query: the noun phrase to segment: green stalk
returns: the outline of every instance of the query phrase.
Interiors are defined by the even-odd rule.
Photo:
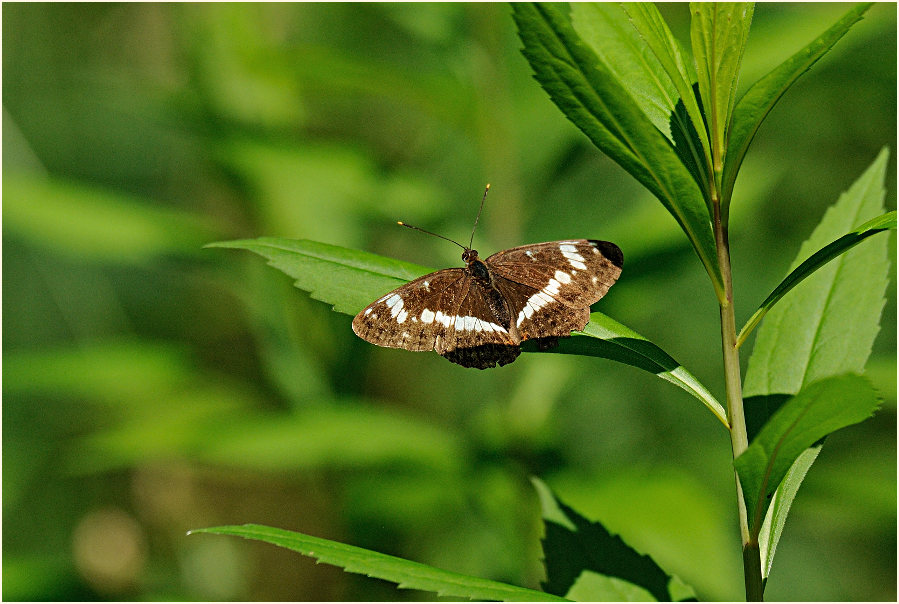
[[[733,456],[734,460],[748,448],[748,441],[742,395],[740,362],[734,311],[732,278],[727,227],[726,222],[722,218],[719,199],[713,199],[714,218],[714,227],[719,267],[723,279],[724,297],[719,299],[721,326],[722,347],[727,406]],[[748,516],[739,480],[735,472],[736,489],[744,564],[744,577],[747,601],[763,601],[763,586],[759,546],[748,525]]]

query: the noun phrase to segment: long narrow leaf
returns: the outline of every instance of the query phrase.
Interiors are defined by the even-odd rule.
[[[774,553],[785,525],[789,510],[807,473],[817,458],[823,446],[823,440],[808,448],[799,455],[790,468],[772,498],[759,534],[760,555],[763,572],[763,576],[767,577],[773,562]]]
[[[796,80],[835,45],[838,40],[855,24],[870,7],[871,3],[855,5],[838,21],[830,28],[768,74],[752,85],[736,104],[731,121],[727,144],[726,160],[722,181],[722,194],[725,204],[730,200],[737,174],[753,137],[763,121],[776,103]]]
[[[625,83],[618,81],[608,68],[580,38],[562,8],[554,4],[515,3],[512,10],[524,45],[523,52],[533,68],[537,79],[564,114],[587,135],[596,146],[629,172],[655,195],[675,218],[690,240],[711,278],[717,294],[723,295],[722,281],[717,267],[716,252],[710,217],[702,194],[691,174],[667,139],[638,106]]]
[[[579,39],[558,8],[527,3],[514,3],[513,12],[524,47],[522,51],[535,71],[535,77],[568,119],[584,132],[596,146],[636,178],[658,197],[665,196],[646,164],[626,138],[605,99],[596,89],[610,89],[614,95],[622,96],[617,81],[607,71],[598,69],[599,61]],[[589,80],[584,63],[590,65],[594,82]],[[643,128],[652,123],[647,118]],[[634,99],[624,99],[632,104]]]
[[[736,96],[739,70],[748,36],[754,9],[753,3],[719,2],[690,3],[691,15],[691,40],[696,67],[698,84],[711,141],[714,173],[721,173],[723,165],[726,139],[726,131]]]
[[[571,4],[571,19],[572,27],[614,77],[620,82],[626,83],[629,91],[637,105],[660,131],[670,137],[669,129],[671,115],[680,100],[679,90],[660,62],[651,52],[647,52],[647,43],[642,32],[636,28],[628,12],[629,4],[589,2]],[[685,89],[691,88],[688,81]]]
[[[740,479],[753,536],[758,535],[771,499],[796,459],[818,440],[839,429],[862,421],[872,415],[880,402],[869,382],[860,376],[849,374],[829,378],[810,384],[789,400],[773,415],[747,449],[734,463]]]
[[[736,345],[740,346],[771,308],[787,293],[821,267],[869,237],[878,233],[897,228],[896,210],[884,214],[865,223],[819,250],[792,271],[772,292],[763,302],[741,330]]]
[[[678,44],[655,5],[648,3],[607,3],[585,2],[571,4],[571,23],[583,42],[589,46],[603,65],[630,94],[636,105],[671,142],[675,151],[702,192],[711,215],[708,170],[711,160],[707,131],[692,85],[695,80],[691,66],[683,58]]]
[[[340,567],[347,571],[393,582],[399,587],[433,592],[443,596],[476,600],[515,601],[567,601],[547,593],[447,571],[400,558],[329,540],[271,527],[248,524],[240,526],[224,526],[192,530],[189,534],[206,533],[235,536],[262,541],[294,551],[322,562]]]

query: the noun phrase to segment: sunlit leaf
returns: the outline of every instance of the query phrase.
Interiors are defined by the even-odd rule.
[[[645,55],[651,54],[652,60],[647,59],[646,64],[651,67],[659,80],[669,83],[676,91],[674,102],[667,105],[672,140],[679,155],[691,172],[700,189],[704,191],[706,204],[710,203],[708,172],[711,162],[711,149],[706,124],[694,90],[696,75],[695,66],[683,57],[680,47],[657,8],[652,2],[622,3],[622,8],[627,14],[634,28],[639,34],[642,43],[639,47]],[[627,83],[629,89],[633,88],[629,74],[620,80]]]
[[[591,3],[584,2],[571,4],[571,22],[574,29],[614,77],[620,82],[626,82],[630,93],[639,107],[660,131],[670,137],[669,127],[671,116],[679,102],[683,91],[690,92],[690,81],[677,70],[676,77],[684,82],[674,81],[659,58],[647,49],[647,33],[640,26],[643,22],[636,19],[646,11],[654,10],[654,6],[645,7],[641,4]],[[655,13],[663,30],[661,44],[673,44],[677,67],[684,65],[672,36],[656,9]],[[655,44],[649,43],[650,48],[655,48]]]
[[[847,372],[862,373],[879,327],[879,317],[884,304],[884,293],[888,280],[887,238],[881,236],[854,248],[818,269],[769,311],[759,331],[747,369],[743,395],[796,394],[803,385],[820,378]],[[883,214],[884,181],[888,152],[884,149],[871,165],[826,213],[819,225],[803,245],[791,267],[791,274],[815,253],[871,217]]]
[[[771,307],[779,301],[783,296],[822,266],[850,249],[872,235],[891,229],[897,229],[896,210],[882,215],[865,223],[819,250],[792,271],[775,289],[765,300],[741,330],[737,342],[738,346],[742,344],[751,331],[755,328]]]
[[[770,571],[776,546],[782,534],[790,508],[805,477],[811,466],[815,461],[823,446],[822,441],[804,450],[795,460],[773,496],[768,510],[759,533],[760,557],[763,571],[763,576],[767,576]]]
[[[598,602],[603,601],[626,602],[642,602],[653,601],[652,595],[646,590],[634,584],[588,570],[583,570],[566,594],[566,598],[581,602]]]
[[[818,440],[839,429],[862,421],[872,415],[879,403],[878,398],[867,380],[859,376],[848,374],[843,376],[831,377],[810,384],[785,403],[768,421],[746,451],[734,461],[741,482],[752,534],[758,535],[771,499],[796,459]]]
[[[714,172],[720,173],[723,165],[728,124],[735,101],[740,67],[754,10],[754,3],[716,2],[690,3],[691,17],[691,39],[696,68],[698,85],[713,151]]]
[[[265,526],[248,524],[240,526],[224,526],[192,530],[190,534],[205,533],[237,536],[261,541],[291,550],[325,563],[340,567],[347,571],[393,582],[399,587],[434,592],[441,596],[479,600],[508,601],[566,601],[547,593],[447,571],[396,557],[325,539]]]
[[[295,286],[310,293],[313,298],[331,304],[335,311],[354,315],[378,297],[417,277],[432,272],[428,268],[366,252],[312,241],[264,237],[256,239],[214,243],[207,246],[250,250],[268,259],[268,263],[296,280]]]

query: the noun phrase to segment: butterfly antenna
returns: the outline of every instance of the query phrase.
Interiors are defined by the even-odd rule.
[[[452,243],[464,249],[469,249],[464,246],[453,240],[443,236],[426,230],[416,226],[410,225],[401,221],[398,221],[397,224],[411,229],[417,230],[430,235],[443,239]]]
[[[489,182],[486,186],[485,190],[473,228],[468,249],[470,249],[473,243],[473,239],[474,235],[486,198],[488,191],[489,193],[490,185]]]

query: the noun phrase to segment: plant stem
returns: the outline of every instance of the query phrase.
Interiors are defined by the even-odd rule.
[[[760,551],[759,545],[757,539],[753,539],[750,543],[744,545],[743,550],[744,576],[747,601],[761,602],[763,599],[763,594],[764,584],[762,578]]]
[[[720,203],[714,199],[714,227],[719,267],[723,279],[724,297],[719,300],[721,324],[722,347],[728,415],[733,455],[734,460],[748,448],[748,441],[742,395],[740,363],[734,312],[732,278],[726,220],[722,220]],[[752,536],[749,526],[749,520],[739,480],[735,472],[736,489],[744,563],[744,576],[747,601],[761,601],[763,594],[760,554],[757,539]]]

